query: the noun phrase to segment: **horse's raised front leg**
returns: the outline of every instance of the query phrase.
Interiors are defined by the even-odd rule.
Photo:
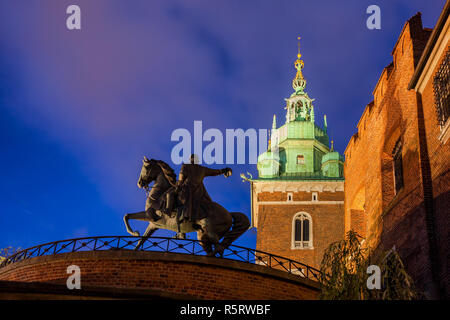
[[[149,220],[146,211],[140,211],[142,212],[134,213],[130,213],[125,215],[124,217],[124,221],[126,228],[127,232],[134,236],[138,236],[140,235],[138,231],[133,231],[130,226],[128,220],[132,219],[133,220],[142,220],[147,221]]]
[[[142,237],[139,241],[135,248],[135,250],[138,250],[148,238],[149,237],[157,230],[159,229],[150,222],[147,227],[145,232],[144,233]]]

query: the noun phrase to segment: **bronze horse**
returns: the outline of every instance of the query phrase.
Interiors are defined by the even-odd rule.
[[[162,213],[158,209],[156,213],[162,217],[156,221],[147,213],[149,202],[147,201],[145,211],[126,214],[124,220],[127,231],[134,236],[139,236],[139,232],[131,229],[129,225],[128,220],[132,219],[150,222],[142,237],[135,248],[138,249],[144,242],[149,237],[158,229],[166,229],[181,233],[197,232],[197,238],[208,256],[223,255],[223,251],[235,240],[245,232],[250,226],[249,220],[245,214],[238,212],[229,212],[219,204],[213,202],[211,209],[205,218],[190,222],[186,221],[181,222],[179,227],[177,221],[177,212],[174,211],[169,214]],[[153,188],[160,188],[164,192],[175,186],[176,176],[172,168],[162,161],[153,159],[149,160],[144,156],[143,164],[138,182],[138,188],[147,188],[150,183],[154,181]],[[195,229],[193,225],[197,225]]]

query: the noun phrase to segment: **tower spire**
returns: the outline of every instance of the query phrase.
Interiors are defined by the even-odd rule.
[[[300,41],[301,37],[298,37],[298,52],[296,62],[295,60],[294,65],[297,71],[295,78],[293,79],[292,86],[295,91],[295,94],[302,94],[304,89],[306,85],[306,81],[303,76],[302,74],[302,70],[304,66],[304,62],[299,58],[301,58],[300,49]]]

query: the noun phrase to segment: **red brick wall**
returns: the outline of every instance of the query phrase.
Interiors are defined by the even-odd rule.
[[[437,250],[439,269],[438,271],[446,297],[450,299],[450,259],[449,255],[450,249],[450,217],[449,219],[450,207],[450,139],[445,144],[438,139],[441,130],[437,120],[433,88],[433,79],[447,52],[450,48],[450,40],[446,45],[447,49],[440,56],[436,57],[437,63],[421,95],[421,99],[423,110],[423,117],[424,129],[426,137],[426,145],[429,162],[431,181],[431,187],[432,193],[435,224],[435,232],[437,244]]]
[[[258,220],[257,249],[263,251],[268,252],[289,258],[303,263],[316,268],[319,268],[325,249],[334,241],[342,240],[344,236],[344,208],[343,204],[297,204],[275,205],[267,205],[260,203],[258,211]],[[312,217],[312,229],[313,249],[291,249],[292,237],[292,221],[297,212],[306,212]],[[322,198],[322,193],[318,193],[319,203]],[[335,199],[343,200],[343,193],[339,199],[338,194]]]
[[[345,152],[346,160],[344,165],[345,185],[345,231],[359,228],[362,224],[366,224],[366,244],[372,248],[389,249],[395,245],[406,265],[407,269],[420,289],[432,296],[435,294],[430,263],[430,246],[426,221],[427,212],[424,203],[423,167],[419,129],[418,106],[415,92],[407,88],[430,33],[422,28],[420,15],[416,15],[406,23],[393,52],[393,62],[385,68],[374,91],[374,102],[367,106],[358,124],[358,133],[352,137]],[[396,194],[394,186],[392,151],[398,138],[403,142],[402,157],[404,187]],[[361,210],[361,206],[364,210],[365,222],[359,214],[354,214],[354,210]],[[365,193],[361,197],[361,190]]]
[[[365,212],[366,211],[362,210],[351,209],[350,218],[351,216],[351,222],[350,229],[354,231],[359,235],[365,238],[366,236],[366,223]]]
[[[68,266],[73,264],[79,266],[81,270],[81,286],[150,289],[163,290],[177,294],[189,295],[199,299],[242,299],[246,300],[275,299],[318,299],[318,285],[309,280],[280,271],[261,266],[222,259],[176,254],[167,254],[152,252],[132,252],[98,251],[96,252],[81,252],[40,257],[15,263],[0,269],[0,280],[31,282],[45,282],[57,284],[65,284],[69,275],[66,272]]]

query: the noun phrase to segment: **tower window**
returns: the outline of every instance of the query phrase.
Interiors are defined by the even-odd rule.
[[[393,155],[394,179],[395,190],[396,194],[400,191],[403,186],[403,178],[402,157],[402,144],[400,140],[398,140],[393,151]]]
[[[435,105],[437,114],[437,118],[438,122],[441,126],[444,126],[448,119],[450,115],[450,51],[447,51],[446,55],[436,74],[434,78],[433,84],[433,88],[435,100]]]
[[[297,155],[297,164],[301,164],[301,165],[305,164],[305,159],[303,155]]]
[[[294,216],[293,223],[293,229],[292,249],[313,249],[312,242],[312,220],[310,215],[306,213],[299,213]]]
[[[293,194],[292,193],[288,193],[287,196],[287,201],[292,201],[293,199]]]
[[[313,192],[312,195],[312,201],[314,202],[318,201],[318,196],[317,192]]]

